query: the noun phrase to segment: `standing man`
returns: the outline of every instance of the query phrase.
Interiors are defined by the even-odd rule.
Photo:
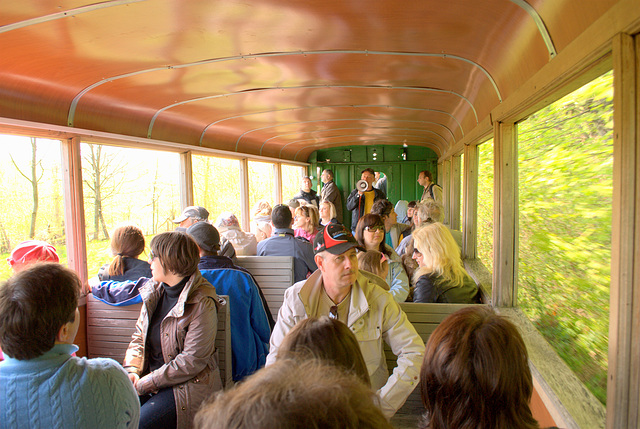
[[[314,205],[317,209],[319,206],[319,198],[317,195],[316,191],[312,189],[312,182],[309,176],[305,176],[302,180],[300,192],[292,198],[299,200],[303,200],[305,204]]]
[[[431,171],[425,170],[420,172],[417,181],[424,189],[420,200],[422,201],[428,198],[430,198],[441,204],[443,203],[442,192],[443,192],[441,187],[432,182],[432,176]]]
[[[371,380],[371,385],[379,395],[381,409],[387,418],[391,418],[404,403],[417,384],[424,348],[424,344],[405,314],[389,293],[359,272],[356,254],[357,241],[342,224],[328,224],[314,239],[315,262],[320,268],[307,279],[296,283],[285,292],[284,301],[278,315],[278,319],[270,340],[270,352],[267,358],[267,366],[277,359],[278,350],[286,334],[299,322],[309,317],[329,316],[347,324],[358,340]],[[387,343],[398,358],[398,365],[389,377],[382,340]]]
[[[323,183],[323,187],[321,191],[320,203],[327,201],[333,203],[336,210],[336,218],[340,224],[343,222],[343,215],[342,198],[340,190],[337,187],[334,181],[334,175],[333,170],[325,169],[321,175],[321,179]]]
[[[387,197],[381,190],[373,187],[374,176],[374,172],[372,168],[367,168],[361,172],[361,180],[366,181],[368,186],[366,190],[362,191],[355,189],[348,196],[346,205],[347,209],[352,211],[352,219],[351,230],[354,231],[360,217],[370,212],[374,202]]]

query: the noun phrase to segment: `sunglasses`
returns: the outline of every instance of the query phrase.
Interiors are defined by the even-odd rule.
[[[332,319],[339,320],[338,315],[338,306],[336,305],[334,305],[330,307],[329,318]]]
[[[413,251],[413,255],[419,255],[423,254],[417,249],[419,248],[414,248]]]
[[[364,230],[369,232],[384,231],[384,226],[368,226],[364,228]]]

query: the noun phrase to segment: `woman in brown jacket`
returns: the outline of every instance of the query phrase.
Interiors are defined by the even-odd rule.
[[[214,347],[217,324],[217,313],[218,299],[214,287],[198,272],[199,251],[195,242],[188,235],[178,232],[167,232],[154,237],[150,243],[152,279],[148,279],[140,290],[143,304],[133,337],[125,356],[124,366],[140,397],[141,407],[140,428],[187,428],[192,426],[193,418],[201,403],[213,392],[222,388],[221,380]]]

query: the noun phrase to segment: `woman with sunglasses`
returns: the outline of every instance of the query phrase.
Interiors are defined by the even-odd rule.
[[[418,263],[419,268],[414,275],[416,283],[412,302],[437,303],[479,303],[479,291],[474,281],[464,269],[460,255],[460,251],[453,237],[446,226],[439,222],[435,222],[416,229],[413,234],[414,242],[413,258]]]
[[[199,248],[192,238],[182,232],[165,232],[154,237],[150,244],[150,258],[152,278],[142,278],[140,292],[143,304],[131,342],[126,353],[123,365],[141,400],[140,428],[189,428],[200,405],[210,394],[223,388],[215,354],[215,338],[217,330],[217,308],[219,304],[215,289],[200,273],[198,266],[200,259]]]
[[[385,244],[385,228],[383,219],[379,215],[369,214],[365,214],[358,222],[355,231],[355,237],[359,244],[367,250],[376,250],[387,256],[389,260],[389,271],[386,277],[386,281],[390,287],[389,292],[393,295],[395,302],[404,302],[408,296],[409,290],[409,282],[408,277],[402,265],[401,259],[391,247]]]
[[[294,237],[302,237],[313,243],[315,237],[318,232],[318,213],[316,207],[305,205],[307,206],[301,206],[295,209],[294,232]]]

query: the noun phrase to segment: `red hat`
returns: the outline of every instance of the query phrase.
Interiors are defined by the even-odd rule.
[[[29,240],[21,243],[13,250],[9,258],[7,258],[8,263],[12,266],[15,264],[22,264],[36,262],[43,262],[47,261],[52,262],[59,262],[59,258],[56,252],[55,247],[43,241]]]

